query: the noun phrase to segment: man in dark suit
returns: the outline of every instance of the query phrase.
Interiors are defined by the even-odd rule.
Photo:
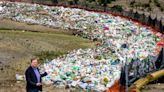
[[[42,82],[41,77],[43,77],[47,75],[46,71],[44,74],[40,74],[38,67],[38,59],[37,58],[33,58],[32,60],[31,58],[31,64],[27,69],[25,73],[26,79],[27,84],[26,87],[27,92],[37,92],[42,91]]]

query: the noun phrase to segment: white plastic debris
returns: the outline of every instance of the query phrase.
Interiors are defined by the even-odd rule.
[[[26,78],[25,77],[24,75],[16,74],[15,77],[17,81],[22,81]]]
[[[85,10],[72,8],[56,7],[52,7],[35,4],[30,4],[14,2],[15,3],[9,2],[0,3],[0,11],[4,10],[0,16],[1,18],[6,17],[11,19],[15,21],[26,22],[24,23],[44,25],[50,27],[68,29],[74,29],[78,32],[81,37],[87,38],[93,40],[102,40],[95,48],[82,49],[74,50],[60,58],[55,59],[50,62],[44,64],[44,67],[48,73],[48,76],[44,77],[43,80],[47,85],[52,83],[56,86],[62,87],[65,85],[80,87],[84,89],[90,89],[94,90],[103,91],[110,87],[114,84],[115,80],[119,80],[121,67],[126,62],[132,62],[132,59],[144,64],[149,63],[148,61],[141,61],[150,56],[154,55],[154,50],[156,46],[155,36],[152,35],[151,31],[147,28],[137,24],[129,20],[124,19],[120,17],[116,17],[109,14],[102,14],[94,12],[90,12]],[[17,80],[22,78],[18,75],[16,75]],[[3,8],[1,7],[2,3],[4,6]],[[161,36],[161,33],[156,35]]]
[[[0,13],[3,9],[4,8],[0,6]]]

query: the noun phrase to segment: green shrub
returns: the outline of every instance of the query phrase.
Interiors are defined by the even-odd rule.
[[[116,5],[110,8],[114,9],[112,10],[120,11],[120,13],[123,9],[122,6],[118,5]]]
[[[133,2],[130,2],[130,6],[133,7],[134,7],[134,6],[136,2],[135,1],[131,1]]]
[[[101,60],[103,58],[100,56],[95,56],[94,58],[97,60]]]
[[[157,7],[161,7],[159,1],[158,0],[154,0],[154,2]]]
[[[147,8],[150,7],[150,4],[142,4],[142,8],[143,7]]]
[[[48,61],[63,55],[67,53],[66,52],[56,51],[41,51],[40,53],[36,53],[35,56],[37,56],[41,62],[42,63],[44,63],[47,59]]]

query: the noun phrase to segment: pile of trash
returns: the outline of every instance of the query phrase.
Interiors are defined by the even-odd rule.
[[[70,87],[79,87],[84,89],[101,90],[101,91],[104,90],[109,87],[112,86],[115,81],[115,79],[119,79],[120,75],[121,64],[119,60],[105,59],[99,59],[96,57],[93,56],[100,53],[98,52],[94,52],[97,50],[93,49],[86,49],[84,50],[80,49],[78,50],[72,51],[72,52],[60,58],[55,59],[50,62],[44,64],[44,68],[45,68],[49,75],[42,79],[47,83],[47,84],[52,83],[56,86],[64,86],[66,85]]]
[[[152,34],[151,30],[148,28],[140,25],[130,20],[124,19],[118,16],[113,16],[109,14],[105,14],[88,11],[80,9],[72,8],[56,7],[52,7],[41,5],[35,4],[4,2],[0,2],[0,18],[7,18],[11,19],[15,21],[23,22],[31,24],[37,24],[44,25],[49,27],[67,29],[74,29],[81,32],[80,36],[91,40],[98,39],[101,43],[95,48],[81,49],[75,50],[63,56],[53,60],[44,64],[41,70],[44,71],[44,70],[48,72],[48,76],[44,77],[43,81],[47,83],[47,84],[52,83],[56,86],[60,86],[79,87],[84,89],[88,89],[100,91],[103,91],[112,86],[114,82],[120,78],[121,67],[124,66],[125,62],[130,62],[133,60],[137,59],[140,61],[145,60],[148,56],[150,57],[156,55],[155,52],[156,42],[160,39]],[[150,66],[145,68],[151,68],[151,64]],[[149,60],[144,62],[149,63]]]

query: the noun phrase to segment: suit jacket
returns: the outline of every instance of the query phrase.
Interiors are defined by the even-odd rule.
[[[42,86],[36,86],[37,82],[37,78],[33,69],[31,66],[29,66],[26,71],[25,73],[26,79],[27,84],[26,87],[27,92],[28,92],[29,89],[37,89],[41,91],[42,91]],[[42,83],[41,77],[43,77],[47,75],[46,71],[44,74],[40,74],[41,76],[40,75],[40,80]],[[37,67],[38,71],[39,71],[39,70]]]

